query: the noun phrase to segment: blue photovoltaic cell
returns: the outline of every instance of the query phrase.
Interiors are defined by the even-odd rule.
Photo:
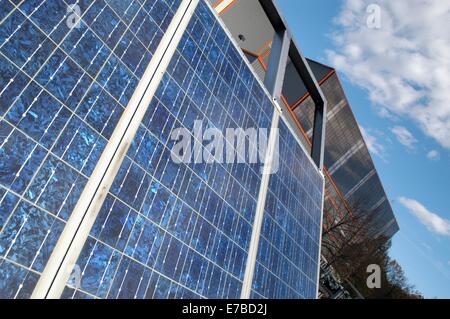
[[[259,188],[261,164],[177,164],[171,159],[170,152],[175,142],[169,137],[175,128],[187,128],[191,133],[196,120],[203,120],[203,129],[214,127],[223,131],[227,128],[269,128],[274,106],[227,35],[205,3],[201,1],[187,29],[150,105],[99,214],[88,239],[77,262],[82,274],[80,287],[75,287],[76,281],[69,281],[63,295],[68,298],[239,298],[241,291]]]
[[[269,187],[262,228],[253,283],[252,298],[289,299],[297,299],[301,298],[312,299],[316,298],[320,238],[323,180],[314,165],[292,135],[285,123],[280,120],[279,131],[279,171],[270,176]]]
[[[85,0],[77,1],[82,20],[67,8],[73,1],[32,0],[26,1],[14,1],[0,0],[0,9],[0,298],[25,298],[30,296],[59,236],[100,156],[133,92],[171,20],[181,0],[134,1],[130,0]]]
[[[261,178],[261,164],[176,164],[169,153],[176,142],[170,138],[175,128],[186,128],[192,133],[196,120],[202,120],[202,129],[217,128],[225,133],[226,128],[271,128],[273,104],[205,2],[201,1],[153,98],[80,255],[77,263],[82,275],[80,288],[69,280],[62,298],[236,298],[240,297]],[[29,298],[59,237],[120,118],[181,1],[177,0],[78,0],[81,19],[68,9],[70,1],[0,1],[0,298]],[[315,298],[322,192],[322,179],[285,125],[280,123],[280,171],[271,176],[252,294],[253,298]]]

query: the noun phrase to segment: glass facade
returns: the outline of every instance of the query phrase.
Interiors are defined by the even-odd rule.
[[[80,273],[79,282],[71,276],[61,298],[240,298],[261,182],[261,164],[188,163],[176,164],[171,157],[174,130],[183,128],[193,132],[196,121],[201,121],[202,129],[214,128],[224,131],[229,128],[270,128],[274,109],[273,103],[216,17],[204,1],[200,1],[178,46],[126,154],[76,263]],[[30,297],[55,245],[120,118],[182,0],[115,0],[79,1],[80,17],[68,9],[69,2],[49,1],[0,1],[0,276],[0,298],[26,298]],[[285,124],[280,120],[280,171],[271,176],[253,288],[253,298],[315,298],[317,279],[323,179]]]
[[[321,87],[328,102],[328,114],[324,163],[327,170],[326,179],[327,196],[325,198],[325,215],[326,225],[335,223],[335,219],[341,220],[350,214],[366,214],[364,232],[373,237],[383,236],[390,238],[397,232],[399,228],[392,209],[360,129],[345,95],[337,74],[333,74],[321,81]],[[313,122],[314,108],[310,96],[293,110],[299,122],[306,132],[310,132]],[[310,65],[314,65],[317,70],[321,65],[311,60]],[[335,231],[332,235],[339,237],[339,231]],[[321,72],[318,77],[326,72]],[[390,228],[384,228],[387,224]],[[322,66],[325,70],[329,68]]]

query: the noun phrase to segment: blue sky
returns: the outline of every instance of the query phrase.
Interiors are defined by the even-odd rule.
[[[428,298],[450,298],[450,167],[450,84],[450,36],[447,32],[450,28],[450,6],[447,1],[422,0],[378,1],[380,12],[380,29],[369,29],[366,22],[370,14],[366,10],[371,0],[277,0],[298,42],[306,56],[336,67],[356,117],[364,131],[380,176],[390,199],[401,229],[393,240],[391,256],[399,261],[412,284]]]

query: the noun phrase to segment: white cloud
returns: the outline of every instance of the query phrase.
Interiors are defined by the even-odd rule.
[[[434,161],[439,161],[440,159],[440,153],[436,150],[430,150],[432,151],[428,152],[427,157],[429,160]]]
[[[399,200],[401,204],[407,208],[411,214],[413,214],[422,224],[426,226],[428,230],[436,234],[450,237],[450,220],[445,219],[434,213],[430,211],[424,206],[416,200],[401,197]]]
[[[413,149],[415,145],[418,141],[417,140],[412,134],[409,130],[404,127],[400,126],[396,126],[391,129],[391,131],[396,137],[399,142],[403,145],[409,149]]]
[[[448,58],[450,50],[450,1],[428,0],[414,0],[402,1],[382,0],[376,1],[381,9],[381,29],[372,29],[367,26],[368,13],[366,9],[374,0],[345,0],[341,12],[336,19],[336,28],[333,36],[337,49],[328,52],[329,62],[348,77],[352,82],[366,89],[372,102],[381,108],[380,114],[410,118],[420,127],[425,134],[433,138],[446,148],[450,149],[450,59]]]
[[[385,151],[385,147],[379,142],[377,137],[368,129],[363,128],[365,127],[359,126],[360,130],[368,148],[371,154],[378,156],[383,159],[387,158],[386,157]]]

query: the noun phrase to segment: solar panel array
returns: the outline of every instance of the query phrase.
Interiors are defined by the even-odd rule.
[[[145,1],[117,0],[78,1],[81,17],[67,9],[72,2],[58,1],[1,1],[0,2],[0,236],[0,298],[25,298],[30,296],[58,238],[117,123],[174,14],[181,1]]]
[[[274,108],[271,99],[264,91],[242,56],[206,3],[200,1],[138,129],[76,263],[81,277],[79,282],[73,278],[66,283],[62,298],[240,298],[261,181],[261,164],[175,163],[170,155],[175,142],[172,135],[175,129],[186,128],[193,142],[196,137],[193,131],[195,121],[201,120],[203,130],[214,128],[224,132],[229,128],[270,128]],[[0,298],[26,298],[30,296],[70,215],[119,119],[181,2],[174,0],[133,1],[129,0],[79,1],[81,19],[74,17],[65,1],[0,1],[0,208]],[[253,289],[255,298],[315,298],[323,179],[284,123],[280,126],[280,171],[271,177]],[[76,25],[69,28],[68,21]]]

